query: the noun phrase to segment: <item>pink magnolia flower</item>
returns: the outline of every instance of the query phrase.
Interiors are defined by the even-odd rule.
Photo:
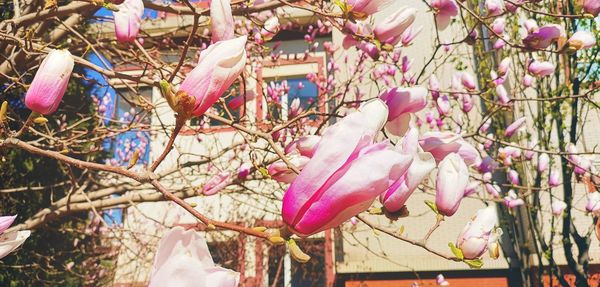
[[[173,286],[184,287],[206,287],[210,286],[221,287],[233,287],[238,286],[240,273],[215,265],[205,240],[200,234],[192,230],[187,231],[182,227],[175,227],[170,230],[161,238],[154,261],[149,286],[152,287]]]
[[[505,133],[504,132],[505,137],[512,137],[514,133],[516,133],[526,122],[526,117],[522,117],[516,120],[506,128]]]
[[[565,37],[565,32],[563,27],[557,24],[547,24],[528,34],[524,40],[523,38],[523,44],[527,47],[531,49],[545,49],[555,42],[561,37]]]
[[[462,251],[464,258],[469,259],[479,258],[489,248],[494,248],[499,236],[501,232],[496,230],[495,226],[498,224],[497,214],[494,206],[489,206],[479,210],[471,220],[465,227],[458,237],[456,244],[457,247]]]
[[[291,142],[286,146],[284,151],[287,154],[297,151],[301,155],[310,158],[313,156],[318,146],[322,136],[314,135],[306,135],[308,136],[303,136]]]
[[[509,180],[511,184],[516,185],[520,184],[519,183],[519,176],[518,172],[510,168],[507,175]]]
[[[419,140],[419,143],[423,151],[431,153],[439,164],[449,153],[456,153],[461,156],[467,165],[479,165],[481,161],[481,157],[477,149],[467,142],[458,134],[447,132],[427,132],[422,135]]]
[[[219,41],[229,40],[234,38],[234,27],[235,27],[232,13],[231,8],[230,0],[211,0],[210,3],[211,31],[211,39],[213,43],[217,43]]]
[[[204,184],[203,189],[203,193],[208,196],[213,195],[217,193],[226,187],[226,186],[230,184],[232,180],[231,177],[231,173],[226,171],[224,171],[217,174],[212,177]]]
[[[508,74],[511,64],[511,60],[509,57],[505,57],[507,58],[502,59],[498,66],[498,68],[497,70],[499,75],[504,76],[505,76]]]
[[[122,42],[130,42],[135,40],[138,36],[141,25],[142,16],[144,11],[144,5],[142,0],[125,0],[123,3],[117,6],[119,11],[113,12],[115,28],[115,33],[117,41]]]
[[[548,180],[548,183],[550,187],[556,187],[560,185],[560,175],[558,171],[556,170],[552,170],[550,173]]]
[[[1,234],[12,225],[17,216],[15,215],[13,216],[0,216],[0,234]]]
[[[397,180],[392,184],[388,190],[380,195],[379,199],[387,211],[394,212],[399,211],[405,204],[408,199],[421,182],[423,181],[436,166],[435,160],[430,153],[422,152],[418,151],[418,128],[411,128],[400,143],[402,147],[402,153],[414,156],[411,164],[407,171]]]
[[[185,92],[196,99],[193,113],[196,117],[203,115],[233,83],[243,71],[246,61],[246,52],[245,47],[246,41],[246,37],[239,37],[234,39],[221,41],[209,46],[208,48],[200,53],[200,59],[198,65],[189,73],[180,86],[180,90]]]
[[[523,26],[529,35],[529,33],[532,33],[539,29],[539,27],[537,23],[534,19],[529,18],[523,22]]]
[[[512,190],[509,190],[507,196],[504,197],[504,204],[509,208],[514,208],[522,205],[525,203],[523,199],[519,198],[516,194],[514,190],[510,189]]]
[[[370,42],[366,42],[364,41],[360,43],[359,42],[358,47],[359,49],[371,58],[376,60],[377,59],[378,59],[380,51],[378,47],[374,44]]]
[[[389,109],[388,118],[388,123],[386,126],[389,132],[395,135],[402,135],[408,127],[408,123],[410,119],[410,113],[414,113],[419,111],[426,107],[427,103],[427,89],[423,87],[417,86],[418,87],[402,88],[393,88],[384,92],[379,96],[381,100],[383,100]]]
[[[411,25],[408,29],[403,32],[400,38],[400,42],[402,43],[402,46],[409,46],[416,37],[421,31],[424,27],[422,25],[416,28],[415,27]]]
[[[450,23],[452,17],[458,15],[458,10],[459,8],[455,1],[456,0],[432,0],[431,6],[434,10],[436,22],[437,26],[439,30],[443,30],[447,28]]]
[[[440,84],[436,76],[432,74],[430,77],[428,85],[428,87],[431,92],[433,100],[437,100],[438,96],[439,98],[440,88]]]
[[[291,183],[296,179],[297,175],[283,160],[278,160],[268,166],[267,170],[271,178],[279,182],[286,183]],[[288,157],[289,162],[295,166],[301,171],[308,162],[309,162],[310,158],[296,153],[291,153]]]
[[[381,100],[374,100],[362,105],[359,111],[348,115],[326,130],[313,157],[290,186],[284,196],[282,211],[283,220],[291,231],[300,236],[307,236],[339,225],[359,213],[365,211],[380,194],[388,189],[393,181],[397,180],[408,168],[412,160],[410,156],[399,153],[387,142],[373,144],[374,137],[383,126],[387,118],[387,108]]]
[[[495,198],[500,197],[500,187],[497,185],[493,185],[488,183],[486,184],[485,185],[485,190],[491,195]]]
[[[436,108],[441,116],[446,115],[450,112],[451,108],[451,106],[449,98],[447,95],[443,95],[439,97],[438,97],[436,101]]]
[[[355,18],[362,19],[379,11],[390,6],[394,1],[392,0],[346,0],[346,6],[347,12],[355,16]]]
[[[506,19],[503,17],[499,17],[495,19],[494,20],[491,25],[492,31],[497,34],[500,35],[504,34],[505,29],[506,25]]]
[[[382,43],[386,43],[394,46],[400,42],[402,34],[411,26],[415,19],[417,10],[413,8],[401,7],[397,12],[384,19],[384,20],[376,25],[373,30],[376,38]]]
[[[495,89],[498,100],[501,104],[506,105],[510,103],[511,99],[508,94],[506,90],[503,85],[497,85]]]
[[[594,47],[596,44],[596,39],[593,33],[589,31],[577,31],[571,36],[567,42],[569,46],[574,48],[576,50],[584,49],[588,49]]]
[[[462,72],[464,73],[461,73],[461,82],[463,86],[469,90],[473,90],[477,89],[477,84],[472,74],[466,72]]]
[[[251,169],[252,169],[253,165],[249,163],[242,163],[238,169],[238,174],[237,176],[238,178],[243,180],[247,178],[250,173]]]
[[[563,201],[556,199],[554,199],[551,205],[552,214],[555,216],[561,216],[564,210],[567,206],[567,204]]]
[[[583,3],[583,9],[585,13],[588,13],[593,15],[594,16],[598,16],[598,15],[600,12],[600,1],[596,0],[584,0]]]
[[[447,216],[452,216],[457,211],[461,201],[464,197],[465,191],[469,181],[469,174],[468,167],[460,156],[455,153],[450,153],[443,159],[439,165],[436,181],[436,198],[435,203],[440,214]]]
[[[522,82],[523,86],[528,87],[530,87],[533,83],[534,79],[531,75],[527,74],[523,76]]]
[[[588,194],[588,201],[585,207],[586,210],[591,213],[594,213],[600,210],[600,193],[598,192],[593,192]]]
[[[263,28],[261,29],[260,33],[265,41],[268,41],[272,39],[280,30],[280,24],[279,20],[277,16],[272,16],[274,17],[269,18],[264,24]]]
[[[25,98],[25,103],[28,108],[35,112],[46,115],[51,114],[56,111],[60,103],[68,85],[69,81],[74,65],[74,60],[68,50],[52,50],[41,63],[27,92]]]
[[[533,75],[540,77],[544,77],[550,75],[554,72],[556,67],[555,66],[552,62],[546,61],[534,61],[529,64],[528,68],[528,72]]]
[[[549,158],[548,154],[542,153],[538,158],[538,162],[537,169],[540,173],[545,171],[548,167],[549,163]]]
[[[487,11],[487,16],[496,16],[502,14],[504,11],[504,1],[502,0],[486,0],[484,5]]]
[[[449,282],[446,280],[442,274],[438,274],[436,278],[436,282],[438,286],[443,286],[441,287],[450,286]]]
[[[227,105],[230,110],[235,110],[243,106],[246,102],[254,100],[256,96],[255,92],[251,91],[246,91],[246,92],[245,96],[242,92],[242,94],[235,97],[228,102]]]
[[[529,150],[526,150],[524,153],[525,157],[527,160],[531,160],[535,154],[535,152],[530,149],[534,149],[538,143],[536,139],[534,139],[529,142],[528,147]]]

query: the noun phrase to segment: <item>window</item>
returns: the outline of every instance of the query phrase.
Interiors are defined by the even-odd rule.
[[[325,112],[325,108],[323,104],[323,96],[316,84],[309,80],[310,77],[317,77],[323,73],[323,68],[324,56],[320,57],[310,57],[306,60],[280,60],[276,65],[269,61],[265,63],[263,68],[258,71],[257,79],[258,77],[257,117],[259,122],[269,122],[275,124],[289,119],[304,111],[310,110],[320,112]],[[315,115],[312,115],[308,118],[314,122],[319,118]],[[299,105],[293,108],[295,102]]]

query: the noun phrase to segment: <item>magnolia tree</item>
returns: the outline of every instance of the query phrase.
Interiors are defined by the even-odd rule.
[[[156,251],[150,286],[237,286],[240,274],[214,265],[204,237],[193,229],[226,230],[242,233],[276,245],[285,244],[294,260],[305,263],[311,259],[296,241],[346,223],[363,225],[398,239],[399,244],[412,244],[445,260],[460,261],[475,269],[483,266],[482,256],[499,257],[501,248],[522,285],[537,285],[545,275],[565,286],[588,286],[591,244],[600,208],[600,177],[594,163],[599,136],[592,126],[598,117],[598,22],[600,1],[452,0],[426,0],[427,11],[401,6],[402,1],[244,1],[212,0],[208,9],[185,0],[178,5],[138,0],[112,1],[13,1],[0,24],[0,68],[4,95],[17,95],[17,101],[3,101],[0,112],[0,155],[17,150],[58,161],[69,170],[69,193],[11,227],[15,215],[0,216],[0,256],[6,256],[20,246],[30,234],[51,221],[79,212],[92,212],[98,225],[103,211],[147,201],[171,201],[201,222],[186,229],[179,226],[165,233]],[[305,60],[318,50],[317,36],[341,32],[345,36],[341,43],[326,42],[321,45],[327,56],[326,73],[307,74],[306,79],[315,84],[322,98],[302,106],[298,98],[285,108],[279,99],[291,90],[286,82],[268,84],[259,94],[246,85],[262,62],[280,65],[276,36],[284,30],[305,32]],[[202,214],[184,198],[244,188],[247,181],[279,181],[285,192],[279,197],[265,194],[263,199],[280,205],[281,226],[266,228],[247,222],[215,220],[216,214]],[[85,70],[94,72],[137,95],[140,84],[157,88],[163,97],[158,103],[119,95],[140,111],[118,120],[106,119],[107,102],[98,97],[94,109],[80,112],[72,122],[65,121],[62,99],[72,83],[88,80]],[[179,162],[175,171],[159,169],[191,120],[203,123],[214,120],[228,126],[243,137],[243,143],[220,147],[216,155],[197,161]],[[432,200],[426,202],[437,219],[424,238],[411,238],[399,230],[390,230],[370,220],[374,215],[402,221],[412,207],[405,204],[414,192],[430,193]],[[140,162],[142,147],[120,146],[121,161],[97,159],[104,142],[128,131],[163,133],[170,138],[161,155],[148,164]],[[446,218],[455,215],[464,197],[476,198],[488,206],[474,213],[449,247],[429,246],[428,241]],[[157,11],[159,15],[183,15],[194,20],[178,28],[187,34],[177,43],[173,32],[147,34],[143,28],[145,20],[144,9]],[[200,189],[192,184],[174,190],[162,179],[189,167],[204,167],[207,173]],[[114,32],[98,37],[88,32],[96,11],[104,7],[114,12]],[[260,96],[271,112],[287,111],[287,118],[269,115],[259,123],[246,113],[235,113]],[[415,41],[429,41],[433,51],[420,66],[413,65],[415,55],[402,52]],[[210,169],[210,165],[231,151],[242,164],[230,170]],[[312,13],[314,21],[302,26],[280,8],[290,7]],[[422,28],[413,23],[417,17],[429,18],[435,30],[432,39],[419,37]],[[166,102],[175,114],[174,126],[164,125],[156,105]],[[111,68],[118,62],[133,64],[143,70],[138,75]],[[165,61],[162,51],[177,51],[177,61]],[[583,226],[574,224],[574,213],[591,219]],[[154,194],[134,194],[141,187],[152,187]],[[98,183],[106,177],[125,179],[112,184]],[[440,73],[438,68],[445,65],[454,68],[454,73]],[[377,18],[379,10],[393,10],[390,16]],[[30,112],[27,117],[18,112],[22,102]],[[153,113],[161,124],[147,124]],[[566,268],[559,267],[558,257],[566,259]],[[440,275],[438,285],[449,285]],[[380,92],[372,95],[367,87],[373,87]],[[101,61],[88,61],[93,54]],[[2,186],[6,190],[20,187]]]

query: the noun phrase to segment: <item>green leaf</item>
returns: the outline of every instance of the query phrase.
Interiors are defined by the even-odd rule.
[[[425,203],[434,213],[439,214],[439,212],[436,205],[435,204],[435,203],[429,200],[425,200]]]
[[[483,265],[483,261],[479,258],[475,259],[467,259],[463,260],[470,268],[475,269],[480,269]]]
[[[448,245],[450,248],[452,252],[459,260],[463,260],[464,258],[464,256],[462,250],[458,248],[453,244],[455,243],[449,242]]]

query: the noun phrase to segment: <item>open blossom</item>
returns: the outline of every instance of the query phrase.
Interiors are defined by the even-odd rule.
[[[403,33],[411,26],[415,19],[417,10],[413,8],[401,7],[397,12],[384,19],[383,21],[375,25],[374,30],[375,37],[382,43],[390,44],[394,46],[400,42]]]
[[[560,216],[563,212],[567,205],[565,202],[560,200],[554,199],[551,205],[552,214],[556,216]]]
[[[445,131],[447,132],[427,132],[422,135],[419,140],[419,143],[422,149],[426,152],[430,152],[439,164],[449,153],[456,153],[461,156],[467,165],[479,165],[481,161],[481,157],[477,149],[467,142],[458,134]]]
[[[514,190],[509,190],[507,196],[504,197],[504,204],[509,208],[514,208],[522,205],[525,203],[523,199],[518,197]]]
[[[114,18],[115,29],[115,33],[117,41],[124,42],[130,42],[135,40],[138,36],[141,25],[142,18],[144,10],[144,5],[142,0],[125,0],[122,4],[118,5],[118,11],[113,12]]]
[[[436,181],[436,198],[435,203],[440,214],[447,216],[452,216],[457,210],[464,196],[469,179],[469,174],[468,167],[460,156],[455,153],[450,153],[443,159],[439,165]]]
[[[389,110],[388,117],[388,123],[386,126],[389,132],[395,135],[402,135],[408,127],[408,124],[410,120],[410,114],[417,112],[426,107],[427,103],[427,89],[423,87],[417,86],[418,87],[402,88],[393,88],[384,92],[378,97],[386,103]]]
[[[231,40],[220,41],[211,45],[205,50],[200,53],[200,59],[198,64],[186,77],[180,86],[180,90],[195,98],[195,104],[193,114],[197,116],[203,115],[233,83],[242,72],[245,66],[246,60],[246,52],[245,47],[246,41],[246,37],[239,37]]]
[[[429,174],[436,166],[435,160],[431,154],[426,152],[420,152],[418,148],[418,128],[411,128],[400,143],[403,151],[401,152],[414,156],[411,164],[407,171],[397,180],[392,184],[388,190],[380,195],[380,201],[388,212],[395,212],[400,210],[418,186]]]
[[[234,22],[232,13],[231,8],[230,0],[211,0],[210,3],[211,29],[211,38],[213,43],[220,41],[232,39],[234,38]]]
[[[501,233],[501,230],[496,230],[496,225],[499,224],[495,207],[493,205],[479,210],[471,220],[465,227],[458,237],[456,245],[462,252],[465,259],[472,259],[479,258],[488,248],[493,249],[498,248],[497,242]],[[498,250],[491,250],[496,254]]]
[[[457,16],[459,7],[454,0],[431,0],[431,6],[434,10],[437,27],[438,29],[443,30],[447,28],[450,23],[452,17]]]
[[[361,212],[365,211],[380,194],[389,189],[391,183],[400,177],[408,168],[412,160],[411,156],[402,154],[387,142],[373,144],[374,137],[383,126],[387,118],[387,108],[381,100],[373,100],[366,103],[356,112],[348,115],[326,130],[323,134],[315,154],[284,194],[282,212],[283,220],[291,231],[300,236],[307,236],[339,225]]]
[[[269,18],[264,24],[263,28],[261,29],[260,33],[265,41],[271,40],[279,31],[280,29],[280,23],[278,17],[274,16],[274,17]]]
[[[207,244],[203,236],[193,230],[186,231],[183,227],[174,227],[165,234],[160,240],[157,252],[155,256],[149,286],[152,287],[173,286],[184,287],[206,287],[210,286],[221,287],[233,287],[238,286],[240,273],[215,265]]]
[[[545,49],[555,42],[561,37],[565,37],[565,32],[563,27],[557,24],[547,24],[535,30],[527,35],[525,39],[523,39],[523,44],[527,47],[533,49]]]
[[[526,117],[522,117],[516,120],[506,128],[504,135],[507,137],[512,137],[512,135],[522,128],[526,121]]]
[[[576,50],[584,49],[588,49],[593,47],[596,45],[596,41],[595,37],[593,33],[589,31],[578,31],[572,35],[567,42],[569,46]]]
[[[48,54],[39,67],[29,88],[25,97],[25,105],[30,109],[35,112],[46,115],[52,114],[58,107],[67,88],[74,65],[74,60],[68,50],[51,50]]]
[[[231,173],[226,171],[224,171],[215,175],[208,180],[203,187],[203,193],[206,195],[213,195],[217,193],[230,184],[232,180],[231,177]]]

